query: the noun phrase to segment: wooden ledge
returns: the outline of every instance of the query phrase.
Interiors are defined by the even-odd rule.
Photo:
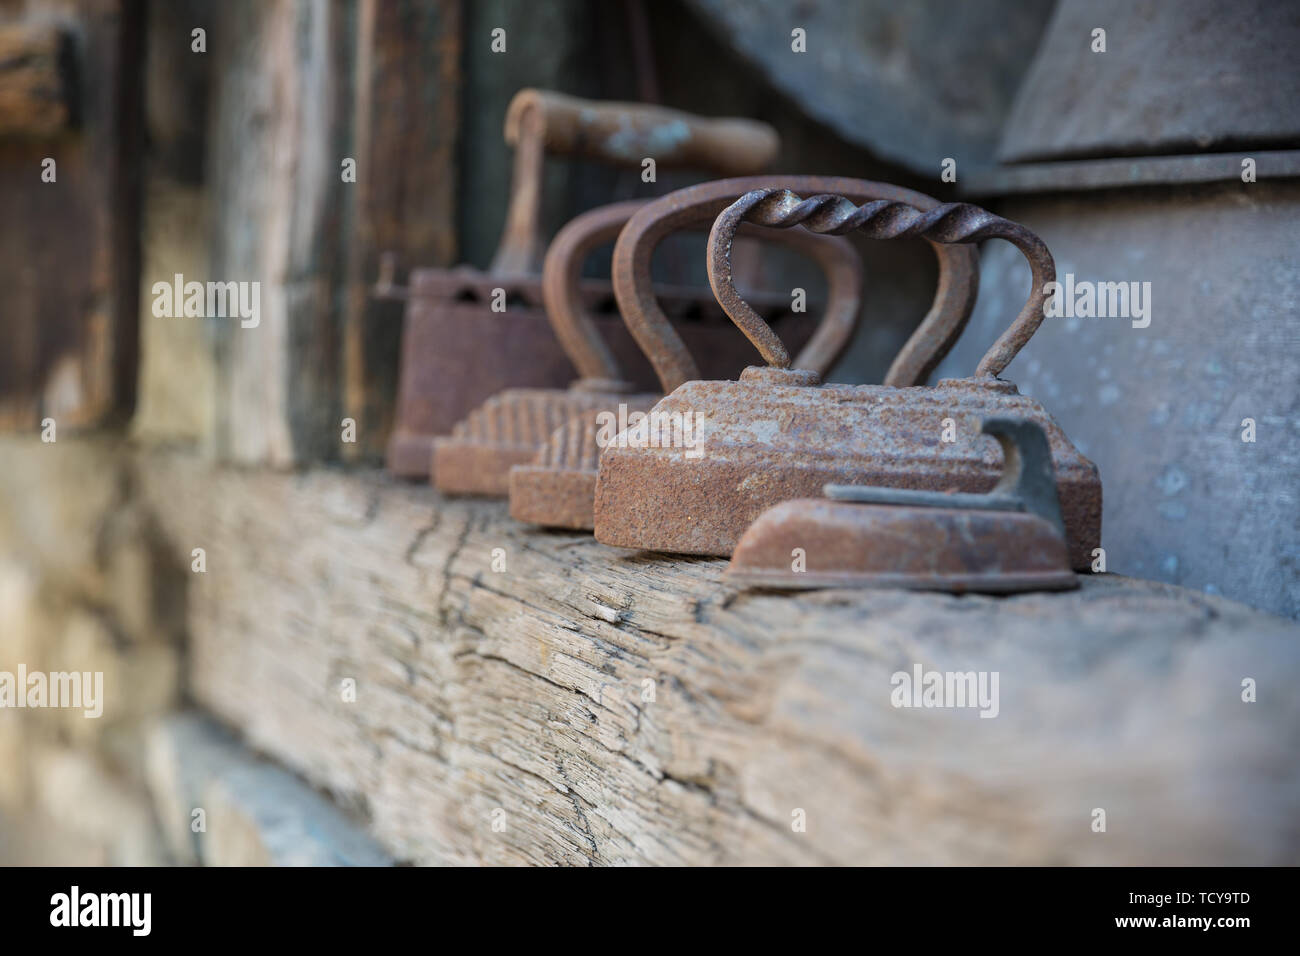
[[[606,548],[585,535],[534,531],[509,520],[504,503],[444,499],[427,487],[399,484],[379,474],[321,470],[293,474],[217,469],[182,454],[150,452],[137,459],[138,482],[183,567],[205,548],[206,572],[191,575],[187,596],[190,689],[198,703],[367,821],[370,833],[397,859],[420,863],[895,864],[1295,864],[1297,857],[1300,628],[1228,601],[1170,586],[1110,576],[1088,579],[1079,592],[1002,598],[885,592],[746,593],[720,583],[721,560],[667,558]],[[998,716],[984,720],[976,709],[895,708],[890,675],[925,670],[998,673]],[[1257,681],[1258,702],[1242,702],[1245,678]],[[1093,832],[1098,809],[1105,810],[1105,832]]]

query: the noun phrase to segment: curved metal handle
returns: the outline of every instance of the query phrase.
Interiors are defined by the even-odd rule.
[[[1033,284],[1028,299],[1015,320],[984,355],[977,367],[975,377],[998,377],[1043,321],[1047,285],[1056,280],[1053,256],[1039,237],[1022,225],[997,216],[977,206],[962,203],[942,204],[923,212],[906,203],[895,200],[876,200],[857,206],[842,195],[822,194],[803,199],[787,188],[753,190],[720,213],[709,238],[708,269],[713,291],[734,321],[772,366],[787,367],[790,359],[772,330],[737,294],[731,277],[730,246],[741,222],[754,222],[779,229],[800,225],[818,234],[842,235],[856,229],[877,240],[919,236],[944,244],[973,243],[989,238],[1003,238],[1017,246],[1030,264]]]
[[[623,379],[617,360],[582,303],[579,287],[581,269],[587,256],[598,247],[615,239],[631,217],[648,203],[645,199],[606,205],[577,216],[556,233],[547,250],[542,272],[542,296],[546,314],[563,349],[577,370],[584,387],[611,392],[629,391],[630,387]]]
[[[505,143],[516,148],[510,203],[502,235],[490,272],[499,276],[535,275],[541,247],[538,224],[543,163],[546,153],[588,157],[619,166],[639,166],[645,157],[653,157],[659,167],[694,167],[725,175],[751,174],[769,166],[780,148],[779,136],[769,124],[741,118],[705,118],[677,110],[644,104],[586,100],[546,90],[523,89],[514,96],[507,110],[504,128]]]
[[[658,306],[650,287],[649,270],[654,248],[667,235],[703,216],[714,218],[737,199],[755,190],[773,191],[773,182],[811,192],[832,192],[864,201],[887,200],[922,209],[938,208],[937,200],[906,188],[851,178],[800,175],[747,177],[712,182],[680,190],[637,211],[620,234],[614,251],[613,278],[615,293],[629,329],[651,361],[667,393],[700,375],[682,340]],[[931,309],[895,359],[884,381],[887,385],[904,386],[922,382],[947,353],[967,323],[978,291],[978,256],[974,247],[941,245],[930,239],[939,263],[939,283]]]
[[[559,341],[581,376],[578,387],[607,391],[624,391],[630,389],[615,358],[582,305],[579,284],[581,268],[588,253],[617,237],[628,221],[645,208],[663,205],[676,207],[677,192],[658,200],[614,203],[583,214],[570,221],[556,235],[548,249],[543,269],[542,292],[547,314]],[[847,345],[852,336],[860,309],[863,278],[860,257],[848,240],[748,228],[744,234],[790,246],[815,261],[827,277],[828,299],[824,316],[800,355],[803,366],[825,372]],[[712,222],[714,203],[735,196],[728,193],[681,223],[678,228],[702,230]],[[658,311],[652,287],[645,292]]]

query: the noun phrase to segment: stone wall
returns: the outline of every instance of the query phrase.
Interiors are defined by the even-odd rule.
[[[161,534],[138,491],[131,453],[118,438],[66,436],[48,444],[33,438],[0,439],[0,673],[88,672],[102,675],[102,694],[81,698],[99,717],[86,716],[87,708],[0,708],[0,864],[139,865],[174,863],[382,863],[385,859],[338,810],[290,774],[260,760],[203,718],[180,715],[186,699],[186,597],[192,572]],[[194,809],[204,810],[203,830],[194,833]]]

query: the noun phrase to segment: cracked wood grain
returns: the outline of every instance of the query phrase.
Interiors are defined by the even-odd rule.
[[[179,555],[205,546],[208,566],[187,588],[191,693],[198,703],[264,751],[354,810],[393,858],[424,864],[1089,864],[1296,863],[1300,705],[1289,689],[1300,676],[1296,626],[1215,597],[1111,575],[1088,579],[1080,592],[1003,598],[837,591],[790,595],[738,592],[719,580],[724,561],[656,556],[606,548],[587,536],[539,532],[511,522],[501,503],[452,500],[375,475],[320,470],[291,475],[209,468],[183,454],[155,452],[137,458],[140,486]],[[1000,714],[989,721],[970,710],[896,709],[890,702],[890,675],[919,663],[928,669],[999,671]],[[1257,703],[1240,701],[1244,676],[1260,684]],[[1107,809],[1107,833],[1091,832],[1092,810]],[[341,699],[345,678],[357,681],[356,702]],[[505,571],[493,571],[493,549],[504,551]],[[807,830],[791,826],[802,810]]]

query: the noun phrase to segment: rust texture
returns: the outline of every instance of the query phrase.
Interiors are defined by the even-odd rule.
[[[1077,577],[1070,570],[1064,541],[1041,518],[1008,512],[952,510],[940,516],[918,508],[858,505],[824,499],[800,499],[779,503],[764,513],[738,543],[726,578],[741,586],[786,589],[865,587],[993,593],[1077,588]],[[792,572],[792,551],[798,547],[807,550],[807,571]],[[1015,553],[1008,552],[1008,542],[1015,542]]]
[[[731,581],[748,586],[800,589],[824,587],[902,587],[921,590],[1008,592],[1078,587],[1070,566],[1047,436],[1035,421],[986,418],[981,429],[998,440],[1003,452],[1003,473],[997,485],[986,494],[941,493],[884,487],[826,486],[826,498],[785,501],[764,512],[742,536],[726,573]],[[791,556],[802,553],[804,561],[796,565]]]
[[[675,231],[696,230],[712,225],[720,202],[737,199],[741,185],[750,180],[731,180],[687,188],[654,201],[617,203],[580,215],[559,232],[549,249],[543,273],[542,294],[554,332],[588,388],[616,392],[632,390],[620,361],[603,341],[579,293],[579,275],[587,254],[617,237],[633,218],[651,222],[672,216]],[[829,292],[823,318],[800,354],[801,365],[825,373],[842,352],[853,335],[861,305],[862,272],[859,257],[847,243],[831,243],[797,233],[787,237],[751,227],[747,234],[789,246],[815,260],[827,278]],[[665,291],[651,287],[648,272],[630,279],[638,294],[634,299],[618,298],[622,314],[648,300],[659,310]],[[660,378],[660,383],[667,391],[670,383]],[[667,235],[658,233],[655,244]],[[615,281],[616,296],[621,285]]]
[[[671,195],[680,212],[669,214],[643,211],[632,217],[615,246],[612,277],[616,295],[633,336],[654,366],[666,393],[686,382],[702,378],[691,353],[656,302],[648,280],[653,252],[660,241],[679,227],[681,220],[691,221],[707,209],[717,216],[736,198],[755,190],[774,191],[773,186],[790,187],[812,193],[833,193],[859,201],[890,200],[928,211],[940,204],[926,195],[888,184],[838,177],[784,175],[723,180],[681,190]],[[899,386],[921,383],[949,350],[968,321],[978,289],[977,252],[972,248],[944,245],[927,236],[939,261],[939,284],[932,307],[891,365],[884,383]]]
[[[406,478],[429,476],[434,436],[450,434],[457,423],[492,396],[508,388],[562,388],[574,378],[574,368],[541,308],[539,211],[543,164],[547,152],[587,155],[615,163],[652,156],[661,167],[692,165],[723,172],[754,171],[768,164],[780,143],[771,127],[748,120],[706,119],[656,107],[587,101],[539,90],[522,90],[506,112],[505,137],[516,149],[510,204],[498,250],[489,273],[469,268],[412,270],[402,337],[397,408],[387,453],[388,469]],[[745,366],[745,343],[736,341],[713,298],[696,290],[674,290],[667,295],[680,313],[700,313],[686,334],[697,353],[708,357],[712,374],[731,378]],[[646,391],[653,391],[655,375],[617,316],[609,283],[583,283],[582,296],[607,351],[617,356],[629,380]],[[802,342],[813,332],[810,318],[788,312],[779,319],[787,335]],[[494,289],[505,291],[506,312],[491,311]],[[377,290],[383,298],[402,295],[390,282]],[[770,299],[773,313],[789,301]]]
[[[415,271],[408,291],[395,428],[389,444],[388,468],[405,477],[427,477],[434,436],[451,434],[454,426],[490,397],[512,387],[562,389],[574,380],[575,370],[544,311],[541,282],[534,278],[503,280],[469,269]],[[683,334],[711,377],[734,377],[745,367],[752,350],[736,333],[722,310],[706,290],[670,287],[659,290],[667,313],[683,321]],[[655,373],[618,316],[609,283],[590,279],[580,283],[578,291],[588,317],[627,378],[638,390],[655,390]],[[789,296],[759,296],[757,307],[790,339],[805,343],[814,332],[813,317],[789,312]],[[507,311],[494,313],[489,305],[497,288],[504,290]]]
[[[508,477],[511,466],[532,461],[540,444],[575,413],[587,409],[594,411],[608,403],[603,394],[549,389],[510,389],[492,397],[457,425],[451,436],[436,437],[433,442],[433,483],[445,493],[505,497],[509,492]]]
[[[580,215],[571,221],[557,233],[548,249],[542,272],[542,295],[547,315],[556,336],[587,390],[617,393],[633,390],[617,359],[599,332],[579,294],[581,271],[588,255],[597,248],[614,240],[630,218],[646,205],[646,201],[637,200],[610,204]]]
[[[617,358],[604,345],[578,293],[578,278],[584,257],[593,249],[615,237],[634,215],[673,216],[678,229],[697,229],[713,221],[719,200],[735,199],[751,180],[732,180],[728,191],[721,191],[712,184],[686,189],[694,198],[683,204],[679,192],[647,204],[619,203],[581,215],[560,231],[548,251],[543,278],[543,293],[556,334],[582,375],[571,390],[604,394],[605,405],[598,409],[574,408],[575,415],[547,441],[544,437],[535,462],[513,468],[509,483],[512,515],[519,520],[550,526],[589,530],[594,526],[593,501],[599,450],[597,439],[598,411],[645,413],[660,395],[635,392]],[[806,234],[805,241],[787,243],[816,261],[828,279],[828,300],[816,332],[800,352],[800,361],[823,373],[835,362],[852,337],[861,305],[862,269],[858,256],[849,243]],[[783,241],[780,233],[752,228],[754,235],[769,241]],[[658,302],[664,297],[647,288],[645,298]],[[633,280],[649,283],[648,271]]]
[[[628,416],[649,411],[661,396],[654,394],[615,395],[610,407],[586,414],[576,414],[554,432],[530,462],[512,467],[509,476],[510,515],[517,520],[542,526],[591,531],[594,526],[594,499],[601,448],[599,411],[613,411],[617,404],[624,405]]]
[[[990,372],[1013,354],[1042,318],[1031,313],[1042,286],[1036,286],[1029,303],[981,363],[977,377],[942,381],[932,387],[853,386],[821,385],[814,372],[777,366],[747,368],[739,382],[689,381],[657,404],[651,413],[664,422],[692,421],[694,449],[639,441],[603,450],[595,499],[595,534],[599,541],[618,546],[710,555],[729,555],[747,527],[767,507],[793,498],[819,496],[825,484],[849,484],[974,493],[987,492],[999,479],[1002,455],[997,443],[980,430],[986,417],[1010,417],[1037,422],[1048,436],[1070,551],[1071,567],[1088,568],[1100,539],[1101,485],[1096,466],[1080,454],[1042,406]],[[1051,255],[1029,231],[971,207],[955,209],[936,207],[932,218],[886,205],[856,217],[854,228],[884,210],[882,234],[926,234],[931,241],[973,242],[986,235],[1009,236],[1031,259],[1037,276],[1051,276]],[[844,232],[852,215],[832,224],[847,204],[820,200],[805,206],[776,190],[770,218],[779,224],[815,207],[826,211],[827,229]],[[729,248],[723,237],[737,217],[723,215],[710,239],[711,250]],[[725,263],[713,259],[709,268],[715,288],[725,284]],[[750,194],[733,209],[768,215]],[[754,318],[730,301],[733,317],[742,328]]]

